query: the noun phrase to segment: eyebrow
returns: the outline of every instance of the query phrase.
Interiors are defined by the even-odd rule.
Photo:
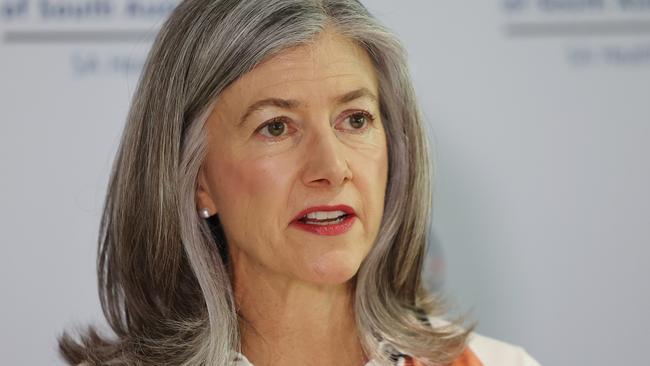
[[[278,98],[266,98],[255,102],[248,107],[237,125],[241,126],[251,114],[266,107],[271,106],[289,110],[298,108],[302,103],[296,100],[290,100]],[[344,94],[336,98],[335,99],[336,104],[343,104],[357,99],[364,98],[364,97],[376,102],[378,99],[368,88],[363,87]]]
[[[377,101],[377,97],[368,89],[364,87],[354,90],[336,98],[336,104],[342,104],[364,97],[371,99],[373,101]]]

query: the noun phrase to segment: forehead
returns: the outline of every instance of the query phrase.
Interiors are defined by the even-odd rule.
[[[325,31],[316,37],[312,42],[285,50],[267,59],[239,79],[226,90],[224,97],[237,98],[243,103],[259,98],[272,96],[287,97],[294,99],[303,99],[314,96],[333,97],[363,86],[377,94],[377,80],[373,64],[366,51],[351,40],[340,34],[330,31]]]

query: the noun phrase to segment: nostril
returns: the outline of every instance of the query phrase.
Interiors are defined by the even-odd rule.
[[[311,182],[314,184],[320,186],[326,186],[331,185],[331,183],[328,179],[324,178],[320,178],[322,179],[317,179]]]

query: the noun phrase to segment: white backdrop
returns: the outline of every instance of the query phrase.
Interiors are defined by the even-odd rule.
[[[444,261],[431,261],[430,270],[456,304],[457,313],[472,309],[481,333],[521,345],[544,365],[649,364],[644,353],[650,346],[650,268],[647,264],[650,248],[650,1],[513,0],[464,2],[448,0],[403,2],[366,0],[367,6],[402,38],[409,52],[416,87],[430,126],[437,165],[435,217],[433,230],[434,250]],[[153,34],[171,3],[159,0],[0,0],[0,295],[0,351],[3,365],[60,365],[54,339],[64,328],[89,322],[102,323],[95,278],[96,233],[108,174],[138,73]]]

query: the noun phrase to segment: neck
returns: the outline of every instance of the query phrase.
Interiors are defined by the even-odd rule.
[[[353,286],[351,281],[343,284],[331,285],[316,285],[293,280],[277,275],[266,273],[262,276],[251,276],[251,271],[246,273],[234,273],[234,288],[238,311],[243,354],[256,366],[262,366],[312,364],[317,360],[319,365],[340,365],[361,366],[367,361],[359,339],[353,309]]]

